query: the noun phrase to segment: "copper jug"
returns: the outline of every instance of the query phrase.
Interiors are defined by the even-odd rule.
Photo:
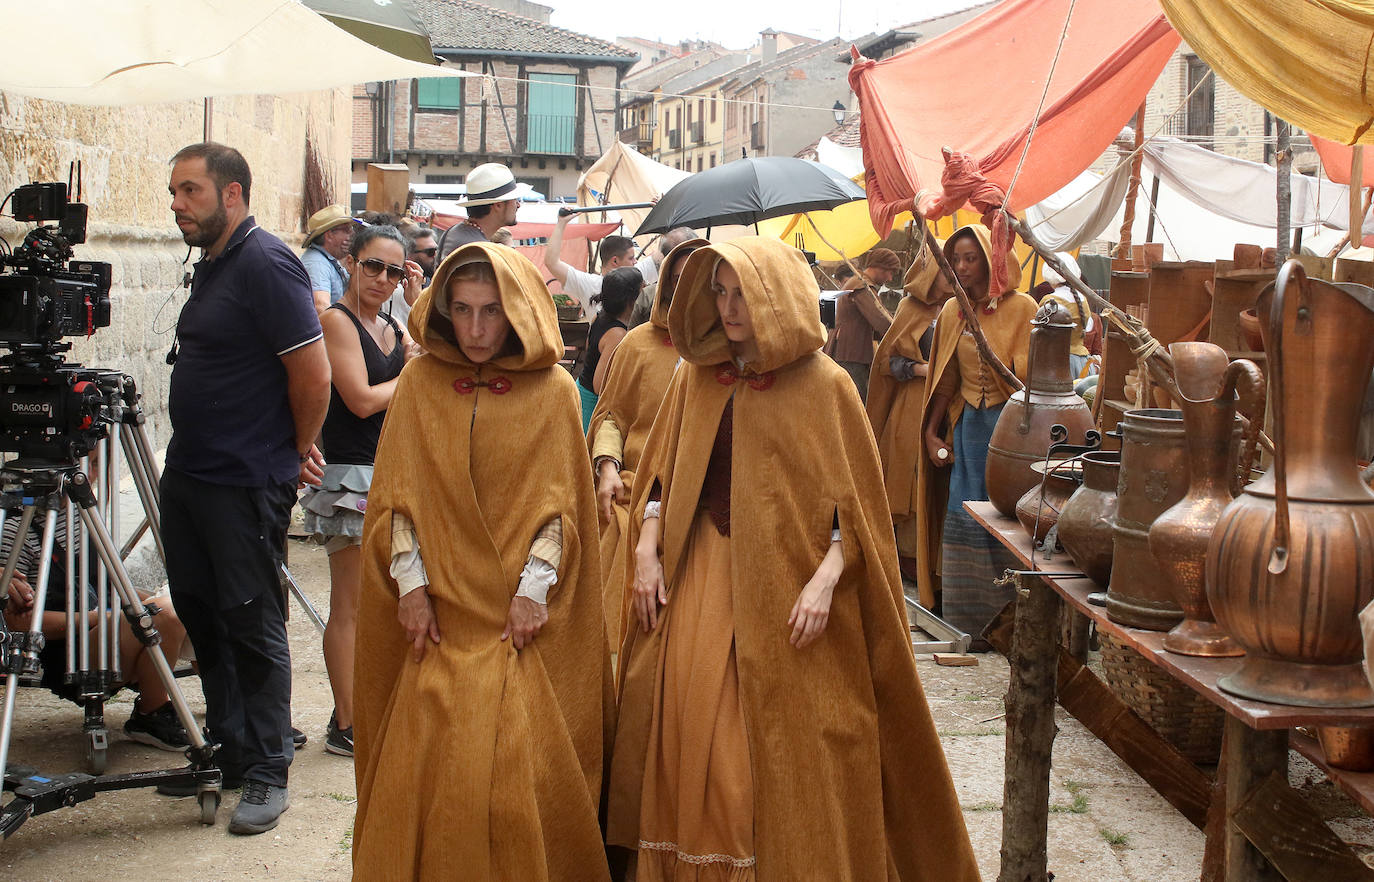
[[[1120,466],[1120,453],[1116,451],[1099,451],[1082,456],[1083,483],[1065,504],[1057,522],[1058,539],[1075,564],[1099,587],[1107,587],[1111,571],[1114,546],[1113,530],[1118,504],[1117,494]]]
[[[1117,515],[1113,526],[1114,552],[1106,602],[1107,615],[1114,622],[1146,630],[1169,631],[1184,615],[1174,598],[1171,584],[1149,550],[1148,532],[1155,519],[1183,498],[1187,488],[1187,468],[1182,415],[1178,410],[1149,408],[1127,411],[1121,421],[1122,443]]]
[[[1032,469],[1034,463],[1043,461],[1051,443],[1051,427],[1062,424],[1068,431],[1067,439],[1072,443],[1081,443],[1093,426],[1092,412],[1082,398],[1073,392],[1073,382],[1069,370],[1069,345],[1074,324],[1067,311],[1052,301],[1041,307],[1033,319],[1030,337],[1027,388],[1014,393],[1005,404],[989,442],[985,473],[988,495],[995,508],[1005,516],[1014,517],[1017,503],[1033,486],[1039,486],[1042,476]]]
[[[1206,596],[1204,575],[1208,545],[1220,516],[1242,485],[1241,476],[1249,473],[1262,419],[1264,378],[1256,364],[1246,360],[1230,361],[1225,350],[1208,342],[1181,342],[1169,346],[1180,397],[1189,482],[1185,497],[1158,517],[1149,530],[1150,550],[1172,585],[1185,617],[1163,640],[1164,649],[1180,654],[1209,657],[1241,656],[1244,652],[1216,622]],[[1231,441],[1237,422],[1237,392],[1248,420],[1238,457]]]
[[[1308,279],[1300,263],[1290,260],[1256,302],[1257,313],[1268,318],[1267,346],[1275,451],[1273,466],[1226,507],[1211,541],[1206,566],[1207,592],[1217,620],[1248,653],[1240,668],[1218,682],[1221,688],[1236,695],[1275,703],[1321,707],[1361,707],[1374,705],[1374,693],[1362,669],[1363,645],[1357,615],[1374,597],[1374,495],[1360,478],[1355,450],[1361,404],[1374,361],[1374,289],[1351,283],[1334,284]]]

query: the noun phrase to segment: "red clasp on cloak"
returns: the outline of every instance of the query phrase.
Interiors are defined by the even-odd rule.
[[[504,394],[512,389],[513,383],[506,376],[498,376],[488,381],[479,381],[472,377],[464,377],[454,381],[453,388],[460,394],[471,394],[478,388],[486,388],[496,395]]]
[[[753,389],[757,391],[764,391],[772,387],[775,381],[775,376],[773,372],[758,374],[750,372],[742,373],[729,363],[720,365],[716,373],[716,380],[720,385],[728,386],[740,380],[744,380]]]

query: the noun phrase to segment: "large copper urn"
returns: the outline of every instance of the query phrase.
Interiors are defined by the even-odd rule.
[[[1031,467],[1044,460],[1051,442],[1051,427],[1062,424],[1068,431],[1068,442],[1082,444],[1087,431],[1094,427],[1091,411],[1081,397],[1074,393],[1069,368],[1069,345],[1074,324],[1067,311],[1051,301],[1041,308],[1034,317],[1030,337],[1027,388],[1013,393],[1003,408],[989,443],[985,474],[989,499],[1004,516],[1015,517],[1017,503],[1031,488],[1040,485],[1042,476]]]
[[[1189,482],[1185,498],[1156,518],[1149,531],[1149,548],[1171,584],[1186,617],[1163,638],[1164,649],[1184,655],[1218,657],[1242,655],[1244,651],[1215,623],[1205,590],[1205,565],[1209,542],[1223,511],[1242,486],[1241,474],[1248,476],[1262,418],[1264,379],[1257,365],[1244,359],[1231,362],[1222,347],[1202,342],[1182,342],[1169,346],[1180,396]],[[1237,419],[1238,394],[1249,423],[1238,456],[1233,441]]]
[[[1374,289],[1351,283],[1337,285],[1308,279],[1300,263],[1290,260],[1280,271],[1277,284],[1262,292],[1255,309],[1268,320],[1267,341],[1275,449],[1273,467],[1231,502],[1221,516],[1209,548],[1206,568],[1207,592],[1217,620],[1248,653],[1240,669],[1219,681],[1221,689],[1247,698],[1300,706],[1359,707],[1374,705],[1374,693],[1361,667],[1363,645],[1356,615],[1374,598],[1374,494],[1360,479],[1355,451],[1360,406],[1374,361]]]

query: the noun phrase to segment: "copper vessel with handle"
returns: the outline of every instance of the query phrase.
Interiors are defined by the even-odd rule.
[[[1207,593],[1217,620],[1247,652],[1241,668],[1217,683],[1224,690],[1247,698],[1292,705],[1322,707],[1361,707],[1374,705],[1374,693],[1362,669],[1363,645],[1357,615],[1374,597],[1374,494],[1360,478],[1355,449],[1361,405],[1374,360],[1374,289],[1352,283],[1334,284],[1308,279],[1301,264],[1290,260],[1256,302],[1257,313],[1268,318],[1267,346],[1275,451],[1273,466],[1226,507],[1210,543],[1206,566]]]

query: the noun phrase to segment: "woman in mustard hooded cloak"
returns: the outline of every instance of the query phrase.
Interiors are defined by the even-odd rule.
[[[627,588],[632,575],[630,547],[623,541],[635,476],[649,431],[662,403],[679,358],[668,330],[668,307],[686,255],[710,242],[695,238],[677,245],[664,260],[649,321],[630,330],[614,351],[604,387],[592,415],[587,440],[593,463],[602,525],[600,545],[604,588],[603,597],[607,634],[613,645],[620,645]]]
[[[818,288],[800,252],[776,239],[747,237],[699,249],[689,257],[668,317],[672,338],[686,362],[676,372],[641,461],[628,538],[637,550],[634,613],[621,650],[620,712],[610,790],[607,844],[637,851],[636,882],[793,882],[797,880],[962,882],[979,878],[973,853],[915,666],[878,456],[855,386],[845,371],[818,351],[825,337],[818,313]]]
[[[933,340],[932,325],[944,301],[952,295],[952,290],[925,244],[902,284],[905,293],[896,310],[891,326],[878,345],[871,372],[866,408],[882,461],[889,506],[895,530],[898,553],[904,575],[916,579],[919,535],[916,516],[920,501],[916,491],[917,459],[924,457],[923,420],[929,350]]]
[[[594,503],[572,378],[556,364],[563,351],[553,304],[539,273],[527,259],[509,247],[473,242],[446,258],[410,314],[410,332],[427,353],[409,362],[399,380],[379,444],[363,539],[363,575],[355,667],[357,809],[353,840],[354,876],[365,880],[600,880],[609,878],[598,820],[605,736],[612,717],[609,659],[602,621]]]
[[[1012,589],[996,587],[992,582],[1007,568],[1015,568],[1015,559],[962,509],[963,501],[988,499],[985,478],[987,449],[993,430],[1013,390],[981,359],[957,299],[947,300],[937,320],[930,361],[925,414],[924,455],[918,458],[918,577],[922,604],[931,608],[939,593],[942,618],[973,636],[975,649],[987,650],[980,632],[1012,597]],[[978,320],[992,351],[1023,383],[1027,378],[1030,324],[1038,305],[1031,297],[1015,290],[1022,274],[1014,252],[1008,251],[1006,291],[990,291],[991,240],[986,226],[970,225],[958,229],[945,244],[944,253],[978,311]]]

